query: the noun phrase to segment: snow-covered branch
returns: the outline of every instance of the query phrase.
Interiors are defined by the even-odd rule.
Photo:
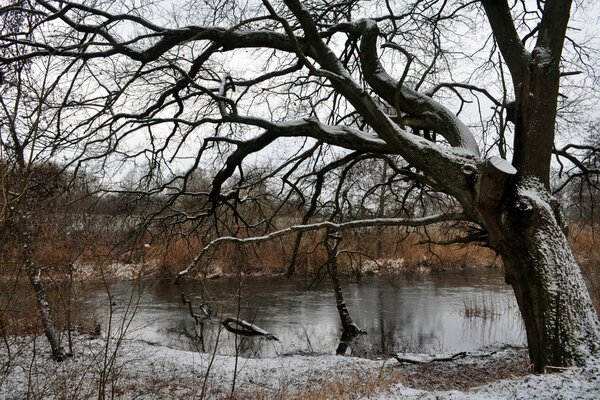
[[[448,213],[418,218],[377,218],[373,219],[357,220],[341,223],[336,223],[329,221],[325,221],[312,224],[299,225],[295,225],[261,236],[242,238],[230,236],[221,237],[212,241],[203,248],[201,252],[197,255],[187,268],[178,274],[178,278],[187,276],[195,269],[202,256],[208,251],[224,243],[234,243],[243,245],[264,242],[280,238],[295,233],[323,230],[328,229],[335,232],[340,231],[361,228],[373,227],[406,226],[416,227],[429,225],[447,221],[453,221],[468,220],[464,213]]]

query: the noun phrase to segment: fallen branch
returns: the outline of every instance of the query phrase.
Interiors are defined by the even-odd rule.
[[[265,337],[268,340],[274,340],[279,341],[278,338],[268,332],[257,326],[246,321],[240,319],[228,317],[221,322],[225,329],[237,335],[250,336],[254,337],[255,336]]]
[[[278,338],[259,327],[246,321],[236,318],[228,317],[221,321],[221,324],[230,332],[245,336],[264,337],[268,340],[274,340],[279,341]],[[203,304],[199,307],[204,315],[195,314],[192,303],[186,296],[180,286],[180,294],[183,303],[187,305],[191,316],[195,319],[196,324],[201,325],[206,321],[213,322],[218,322],[218,319],[213,317],[210,308]],[[179,282],[175,283],[179,286]]]
[[[447,357],[434,357],[422,355],[418,355],[419,358],[413,358],[401,357],[398,355],[394,355],[397,361],[401,363],[420,364],[427,364],[435,362],[445,362],[454,361],[455,359],[462,358],[466,357],[467,352],[460,352]]]

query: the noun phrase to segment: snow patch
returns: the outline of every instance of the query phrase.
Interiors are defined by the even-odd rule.
[[[29,397],[49,399],[70,398],[95,398],[103,382],[106,392],[125,399],[172,399],[196,397],[203,389],[208,399],[228,395],[235,375],[238,397],[251,396],[259,391],[266,398],[283,394],[301,396],[309,388],[359,373],[363,376],[376,376],[402,368],[393,360],[372,360],[334,355],[308,356],[298,355],[259,359],[239,358],[178,350],[137,341],[124,340],[117,345],[117,341],[76,337],[76,352],[72,358],[62,363],[56,363],[50,360],[48,347],[42,339],[20,338],[13,342],[13,349],[17,349],[9,358],[5,348],[0,349],[0,366],[5,373],[0,378],[0,398],[9,400]],[[501,381],[465,391],[430,391],[411,388],[399,383],[392,385],[391,390],[362,398],[377,400],[392,399],[513,399],[600,398],[600,363],[596,359],[583,368],[571,368],[560,374],[532,375],[518,379]],[[454,362],[458,369],[461,364],[482,362],[487,359],[473,354]],[[504,358],[511,357],[514,351],[509,349],[496,352],[491,357]]]

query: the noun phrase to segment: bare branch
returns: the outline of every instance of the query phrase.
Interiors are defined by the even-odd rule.
[[[420,218],[380,218],[364,220],[358,220],[342,223],[336,223],[328,221],[313,224],[301,225],[294,225],[284,229],[262,236],[246,238],[230,237],[221,237],[214,240],[203,248],[203,250],[197,255],[189,266],[178,274],[178,278],[187,276],[193,271],[204,254],[208,251],[224,243],[251,244],[269,241],[295,233],[321,230],[326,229],[333,232],[360,228],[390,226],[425,226],[442,222],[451,221],[467,220],[467,216],[462,213],[449,213]]]

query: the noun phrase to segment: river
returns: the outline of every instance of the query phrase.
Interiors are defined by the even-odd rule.
[[[331,283],[327,278],[318,283],[310,279],[275,277],[246,277],[242,279],[228,278],[186,285],[180,288],[170,282],[119,282],[91,287],[85,304],[102,319],[102,335],[116,337],[120,335],[183,350],[216,351],[220,354],[237,354],[248,357],[263,357],[294,353],[335,353],[340,339],[340,324]],[[486,272],[418,274],[389,277],[373,277],[343,281],[342,288],[352,317],[356,324],[368,333],[351,342],[346,353],[360,356],[375,357],[398,352],[448,352],[471,351],[487,346],[500,344],[521,345],[525,344],[525,334],[514,296],[498,271]],[[269,341],[262,338],[238,337],[223,329],[217,321],[229,316],[242,318],[266,330],[277,337],[280,341]],[[190,301],[197,314],[203,301],[211,306],[215,321],[207,321],[201,325],[195,324],[188,307],[182,302],[180,289]]]

